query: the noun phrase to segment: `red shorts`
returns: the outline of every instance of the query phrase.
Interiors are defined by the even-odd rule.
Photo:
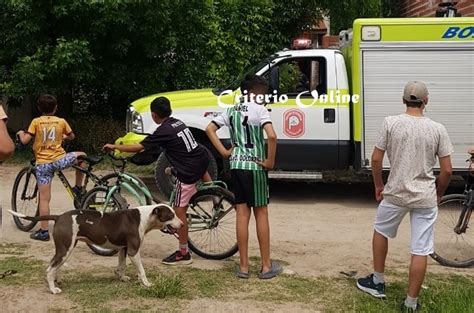
[[[183,183],[178,180],[177,179],[176,186],[176,195],[174,203],[173,202],[174,207],[187,207],[192,196],[197,192],[196,186],[195,182],[194,184],[187,184]]]

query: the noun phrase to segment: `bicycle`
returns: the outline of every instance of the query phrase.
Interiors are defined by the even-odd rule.
[[[90,180],[97,187],[108,188],[105,186],[116,185],[123,188],[123,193],[121,188],[120,193],[115,195],[114,201],[119,203],[122,207],[126,202],[131,203],[133,198],[138,199],[133,205],[143,205],[152,203],[152,198],[149,192],[141,195],[137,193],[135,189],[129,185],[131,182],[140,186],[146,186],[139,178],[134,175],[129,173],[125,173],[126,160],[109,156],[113,161],[120,162],[121,166],[113,163],[114,172],[106,175],[102,177],[97,175],[93,171],[93,167],[103,161],[103,156],[79,156],[78,160],[89,164],[86,168],[76,165],[71,167],[85,174],[85,178],[83,187],[79,196],[74,193],[71,185],[62,171],[57,171],[56,175],[60,180],[69,195],[73,200],[75,209],[81,209],[83,200],[89,195],[86,189]],[[39,197],[35,169],[35,160],[32,160],[29,165],[20,170],[13,185],[11,205],[12,205],[12,210],[30,216],[39,216],[39,210],[38,205]],[[16,225],[20,230],[27,231],[31,230],[38,223],[33,221],[28,221],[14,217],[14,221]]]
[[[466,182],[465,189],[463,194],[454,194],[443,196],[439,204],[438,219],[435,228],[435,252],[430,256],[440,264],[445,266],[461,268],[474,266],[474,231],[470,230],[469,226],[469,222],[474,209],[474,151],[470,151],[471,157],[466,162],[470,162],[469,169],[469,173]]]
[[[39,196],[35,168],[35,160],[31,160],[29,165],[21,169],[17,175],[14,182],[12,191],[11,206],[13,211],[24,214],[28,216],[39,216]],[[74,193],[71,185],[62,171],[57,171],[55,174],[60,180],[66,191],[73,201],[75,209],[79,209],[81,205],[80,197],[85,193],[85,188],[90,180],[96,185],[103,184],[103,179],[92,172],[94,166],[102,161],[102,158],[98,157],[79,156],[77,160],[87,163],[87,167],[83,168],[77,165],[71,167],[85,174],[84,186],[79,196]],[[29,231],[34,228],[37,222],[25,220],[14,216],[13,218],[16,225],[21,231]]]
[[[197,192],[190,200],[187,212],[188,226],[189,231],[188,243],[190,250],[203,258],[217,260],[222,260],[231,257],[238,251],[235,229],[236,218],[235,201],[234,194],[229,191],[226,184],[221,181],[214,181],[210,182],[199,182],[197,185]],[[177,192],[174,187],[169,200],[170,205],[175,202]],[[227,209],[224,205],[225,201],[227,204]],[[214,244],[218,245],[215,248]]]
[[[204,258],[217,260],[221,260],[229,257],[235,254],[238,250],[235,235],[235,199],[233,194],[227,190],[227,186],[224,182],[216,181],[211,182],[201,182],[197,184],[197,193],[191,198],[187,212],[189,232],[189,238],[188,242],[191,251]],[[92,208],[107,211],[108,208],[117,209],[118,203],[110,203],[110,199],[114,199],[114,195],[121,190],[115,186],[110,186],[106,187],[100,186],[90,190],[83,203],[83,209],[88,209]],[[95,247],[91,247],[96,253],[109,256],[115,254],[118,250]],[[132,181],[129,183],[143,194],[150,194],[149,189],[143,184],[138,184]],[[171,194],[168,204],[172,205],[177,195],[175,188]],[[159,203],[160,201],[152,197],[153,201]]]

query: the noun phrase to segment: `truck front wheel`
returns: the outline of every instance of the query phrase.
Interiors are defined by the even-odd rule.
[[[155,178],[158,189],[160,194],[168,198],[171,194],[175,185],[176,178],[170,175],[165,174],[166,168],[171,166],[165,154],[161,153],[156,162],[155,171]],[[209,149],[202,145],[201,145],[206,151],[209,157],[209,162],[208,171],[210,175],[213,180],[217,179],[218,175],[218,168],[216,160],[214,156]]]

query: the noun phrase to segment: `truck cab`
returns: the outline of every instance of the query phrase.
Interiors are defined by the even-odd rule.
[[[148,134],[153,132],[158,126],[152,122],[149,106],[152,100],[162,95],[170,99],[173,110],[173,116],[184,121],[193,133],[194,137],[211,151],[213,150],[204,131],[210,121],[227,107],[238,102],[241,94],[239,89],[241,78],[248,73],[264,76],[270,83],[270,94],[267,106],[278,138],[278,150],[275,169],[270,176],[277,178],[318,178],[321,170],[342,169],[348,168],[352,162],[351,157],[351,121],[348,78],[343,55],[338,49],[309,49],[305,50],[284,50],[274,54],[258,63],[228,85],[212,89],[190,90],[160,93],[136,100],[130,106],[127,116],[127,134],[115,142],[122,144],[130,144],[140,142]],[[219,136],[225,143],[229,138],[228,130],[224,128],[218,131]],[[219,169],[225,169],[225,163],[214,153]],[[158,155],[143,158],[153,162]]]

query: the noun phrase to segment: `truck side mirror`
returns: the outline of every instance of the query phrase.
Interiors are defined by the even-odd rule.
[[[279,78],[280,74],[279,67],[277,66],[275,66],[270,69],[269,78],[269,93],[271,93],[272,94],[274,90],[276,90],[278,95],[279,93]]]

